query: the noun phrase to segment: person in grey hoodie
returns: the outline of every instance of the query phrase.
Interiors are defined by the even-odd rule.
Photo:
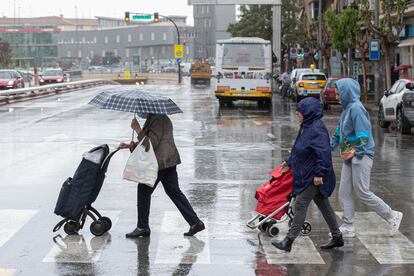
[[[389,235],[392,236],[398,231],[403,215],[401,212],[395,211],[387,204],[370,190],[370,176],[374,158],[374,151],[375,143],[373,138],[369,114],[368,113],[360,100],[360,86],[357,81],[349,78],[345,78],[336,82],[336,89],[337,99],[341,101],[342,109],[339,125],[331,139],[331,147],[333,151],[339,144],[341,156],[343,160],[339,192],[340,201],[343,211],[343,223],[340,228],[344,238],[350,238],[355,237],[354,221],[355,207],[354,197],[371,209],[388,222],[389,226]]]

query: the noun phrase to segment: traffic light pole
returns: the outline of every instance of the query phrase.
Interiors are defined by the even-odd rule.
[[[160,15],[159,16],[168,20],[171,22],[172,22],[176,29],[177,33],[177,42],[179,46],[180,44],[180,33],[177,24],[170,18],[166,16]],[[181,84],[182,80],[181,67],[179,62],[177,62],[178,68],[178,83]]]

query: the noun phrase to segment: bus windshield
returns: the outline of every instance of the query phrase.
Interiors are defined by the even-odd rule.
[[[237,66],[256,67],[265,67],[265,60],[264,45],[258,44],[224,44],[223,57],[223,61],[222,66],[225,67]]]

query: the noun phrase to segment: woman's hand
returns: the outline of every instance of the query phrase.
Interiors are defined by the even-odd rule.
[[[138,135],[141,131],[141,127],[139,123],[135,117],[131,122],[131,127]]]
[[[315,186],[319,186],[323,184],[323,177],[314,177],[314,184]]]
[[[282,168],[281,169],[281,173],[285,173],[286,172],[290,169],[287,163],[285,161],[281,164]]]
[[[130,144],[124,143],[120,143],[118,147],[120,149],[126,149],[130,148]]]

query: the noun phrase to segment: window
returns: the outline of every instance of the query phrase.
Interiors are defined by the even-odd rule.
[[[94,51],[92,49],[90,52],[90,57],[93,58],[94,56]]]
[[[164,46],[162,46],[162,54],[165,55],[166,53],[166,47]]]
[[[128,42],[132,42],[132,35],[130,34],[128,34]]]
[[[151,39],[152,41],[155,40],[155,33],[153,32],[151,32]]]
[[[94,37],[93,39],[93,43],[95,43],[96,45],[97,41],[97,37]]]
[[[105,50],[102,50],[102,57],[105,57]]]
[[[163,40],[166,41],[167,39],[167,33],[164,32],[163,35]]]
[[[74,42],[74,38],[72,37],[70,41],[72,45]]]
[[[82,43],[86,43],[86,38],[84,37],[82,37]]]
[[[142,41],[143,39],[143,33],[140,33],[139,36],[139,40]]]
[[[67,57],[70,58],[71,56],[71,51],[67,51]]]
[[[206,13],[208,14],[210,11],[210,7],[208,4],[206,7]]]
[[[208,27],[211,27],[212,26],[211,21],[211,19],[208,19]]]
[[[138,55],[141,56],[142,54],[142,48],[138,48]]]
[[[131,49],[127,48],[125,54],[128,59],[130,56],[130,50]]]
[[[116,43],[120,43],[120,35],[117,35],[116,38]]]
[[[204,8],[206,7],[202,6],[201,7],[201,14],[204,14]]]
[[[118,50],[116,49],[114,49],[114,56],[118,56]]]
[[[204,27],[207,27],[208,26],[207,22],[208,24],[208,20],[206,19],[204,19]]]
[[[109,41],[107,36],[105,36],[105,44],[109,43],[107,42]]]
[[[391,88],[389,91],[390,96],[391,94],[395,94],[397,92],[395,91],[399,91],[398,90],[399,85],[400,87],[401,81],[397,81]]]
[[[152,47],[150,47],[150,54],[151,56],[154,55],[154,48]]]
[[[82,52],[80,49],[78,52],[78,58],[82,58]]]

